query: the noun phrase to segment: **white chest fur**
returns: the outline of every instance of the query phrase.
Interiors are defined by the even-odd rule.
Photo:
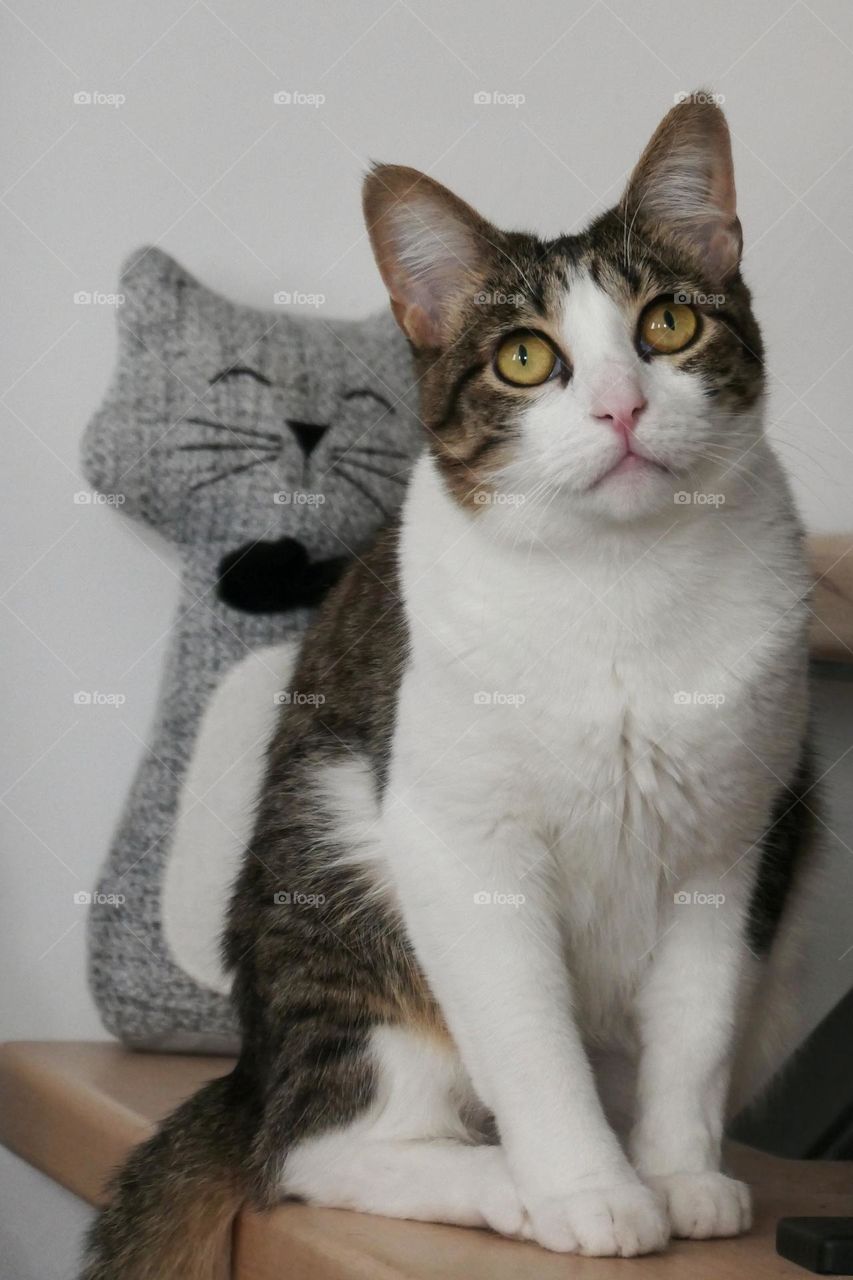
[[[635,530],[604,530],[597,540],[582,532],[551,550],[494,539],[489,512],[472,517],[447,499],[430,460],[421,460],[406,505],[401,574],[411,633],[411,659],[403,684],[395,750],[399,777],[419,777],[468,818],[479,805],[487,822],[515,821],[535,832],[553,867],[579,963],[601,978],[605,957],[626,971],[656,939],[662,902],[672,901],[680,879],[703,871],[719,878],[756,840],[779,782],[791,774],[804,716],[802,571],[792,531],[743,508],[686,515],[676,507],[670,519]]]

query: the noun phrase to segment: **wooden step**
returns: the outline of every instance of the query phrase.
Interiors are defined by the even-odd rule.
[[[853,1165],[780,1160],[742,1147],[731,1148],[730,1166],[754,1186],[757,1203],[756,1225],[750,1235],[734,1241],[678,1242],[665,1255],[633,1260],[586,1259],[550,1254],[533,1245],[503,1240],[485,1232],[292,1205],[261,1215],[244,1212],[238,1220],[233,1239],[232,1280],[377,1280],[626,1280],[630,1277],[662,1277],[666,1280],[782,1280],[807,1274],[774,1253],[775,1224],[780,1216],[839,1215],[853,1211]],[[109,1172],[158,1120],[205,1081],[227,1072],[231,1059],[138,1054],[107,1043],[22,1042],[0,1046],[0,1142],[88,1202],[97,1203]]]

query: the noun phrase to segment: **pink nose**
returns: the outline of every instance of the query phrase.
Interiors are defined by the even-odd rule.
[[[638,387],[632,385],[627,387],[623,384],[610,390],[599,397],[593,407],[592,416],[599,420],[609,422],[617,431],[626,436],[636,428],[638,419],[646,405],[646,401]]]

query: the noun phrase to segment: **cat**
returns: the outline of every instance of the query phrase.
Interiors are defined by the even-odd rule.
[[[416,356],[427,445],[414,469],[402,511],[329,594],[303,644],[288,703],[271,747],[254,832],[234,891],[224,943],[244,1038],[233,1073],[206,1086],[133,1154],[92,1234],[85,1280],[209,1278],[239,1205],[269,1206],[284,1198],[393,1216],[485,1227],[562,1252],[625,1257],[664,1249],[670,1237],[734,1236],[750,1227],[750,1190],[721,1170],[721,1143],[735,1055],[747,1029],[761,1039],[777,1017],[771,975],[787,954],[796,888],[811,862],[806,627],[808,581],[800,527],[786,480],[762,432],[762,342],[739,267],[741,250],[729,136],[723,113],[706,95],[694,95],[668,113],[641,157],[620,203],[580,233],[549,241],[499,230],[431,178],[401,166],[376,166],[365,180],[365,220],[393,311]]]

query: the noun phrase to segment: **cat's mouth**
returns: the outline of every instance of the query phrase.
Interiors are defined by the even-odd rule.
[[[593,490],[610,480],[614,480],[621,477],[638,476],[645,474],[656,474],[673,475],[672,470],[663,463],[648,456],[633,448],[627,448],[622,457],[604,471],[590,484],[589,489]]]

